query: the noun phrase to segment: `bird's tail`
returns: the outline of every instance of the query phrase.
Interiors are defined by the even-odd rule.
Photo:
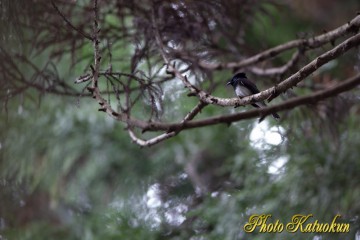
[[[257,108],[265,107],[268,106],[264,103],[266,102],[257,102],[253,104],[252,105]],[[280,117],[277,113],[272,113],[273,118],[278,119],[276,120],[280,119]]]
[[[276,113],[272,113],[272,116],[276,119],[280,119],[280,116]]]

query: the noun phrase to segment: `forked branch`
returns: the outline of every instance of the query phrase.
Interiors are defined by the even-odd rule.
[[[114,110],[108,101],[103,98],[98,87],[98,81],[101,74],[100,63],[101,57],[99,45],[100,41],[99,38],[98,13],[97,0],[94,0],[94,23],[92,40],[94,49],[94,65],[92,69],[91,85],[88,89],[101,106],[99,110],[105,112],[112,117],[125,123],[130,137],[135,143],[141,146],[151,146],[177,135],[182,130],[207,126],[224,123],[228,124],[238,121],[258,117],[264,117],[274,112],[278,112],[291,109],[295,107],[319,101],[336,95],[349,90],[360,84],[360,74],[353,77],[333,87],[305,96],[289,99],[276,105],[228,115],[223,115],[197,120],[193,120],[200,112],[204,107],[210,104],[220,106],[236,106],[250,104],[255,101],[272,100],[280,94],[295,86],[300,82],[322,66],[332,60],[337,58],[353,48],[360,45],[360,33],[356,34],[360,25],[360,16],[358,16],[346,24],[332,31],[310,39],[306,39],[294,40],[265,51],[247,59],[241,61],[222,64],[213,64],[200,62],[200,66],[209,70],[217,70],[222,68],[247,67],[259,62],[273,57],[289,49],[298,48],[298,50],[286,64],[280,67],[263,70],[255,67],[249,67],[252,71],[259,75],[282,75],[297,63],[301,54],[307,49],[319,47],[342,36],[353,34],[341,43],[317,57],[286,79],[282,80],[279,84],[254,95],[242,99],[234,98],[222,98],[213,96],[199,87],[189,81],[184,72],[179,70],[174,62],[168,54],[167,47],[163,44],[161,33],[157,25],[154,9],[152,11],[152,20],[154,36],[163,61],[167,67],[167,72],[178,78],[189,91],[189,96],[195,96],[199,99],[199,103],[180,121],[175,123],[170,123],[155,121],[146,121],[134,118],[130,115],[130,111],[126,111],[122,108],[120,112]],[[136,136],[147,131],[159,131],[164,132],[159,135],[146,140]]]

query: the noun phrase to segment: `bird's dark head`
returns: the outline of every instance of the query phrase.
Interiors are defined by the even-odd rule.
[[[229,82],[227,82],[227,85],[231,85],[235,87],[240,79],[242,79],[247,78],[245,73],[244,72],[240,72],[240,73],[235,74]]]

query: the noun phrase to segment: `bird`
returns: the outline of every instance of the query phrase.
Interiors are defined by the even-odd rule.
[[[244,97],[259,93],[260,92],[256,85],[251,81],[249,80],[244,72],[240,72],[236,74],[232,77],[232,79],[225,85],[232,85],[234,89],[235,93],[240,99]],[[267,106],[264,101],[259,101],[261,102],[257,102],[250,104],[253,106],[257,108],[265,107]],[[272,113],[272,116],[276,119],[280,119],[280,116],[276,113]],[[260,121],[263,119],[262,117]]]

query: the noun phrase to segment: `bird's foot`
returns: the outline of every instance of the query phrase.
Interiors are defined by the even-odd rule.
[[[237,108],[243,106],[244,108],[244,105],[237,103],[236,102],[234,108]]]

